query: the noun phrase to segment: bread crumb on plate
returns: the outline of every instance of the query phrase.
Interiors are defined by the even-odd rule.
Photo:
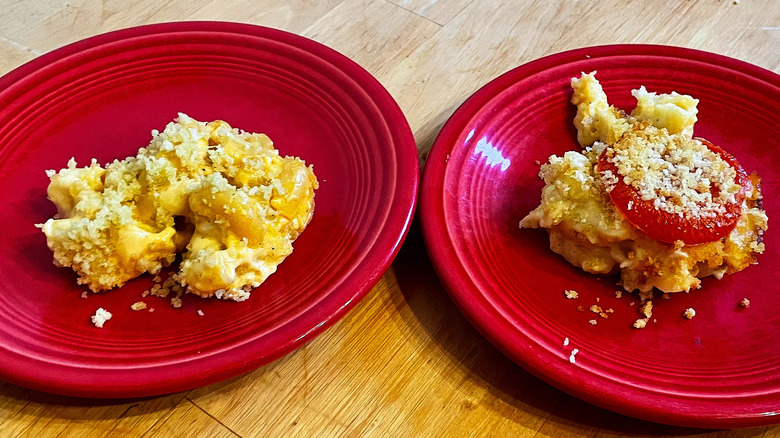
[[[574,348],[571,353],[569,357],[569,362],[573,364],[576,362],[575,355],[580,351],[576,348]]]
[[[95,313],[91,318],[92,323],[98,328],[102,328],[105,322],[111,319],[113,315],[108,311],[102,308],[98,308]]]

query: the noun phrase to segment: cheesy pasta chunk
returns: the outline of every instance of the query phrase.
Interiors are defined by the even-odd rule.
[[[117,287],[146,272],[155,274],[173,262],[178,252],[182,253],[181,270],[174,277],[190,293],[240,301],[247,299],[251,288],[259,286],[292,251],[292,243],[312,219],[315,193],[318,183],[311,167],[298,158],[280,156],[267,135],[242,132],[223,121],[200,122],[180,113],[178,119],[168,124],[162,133],[153,130],[153,141],[135,156],[100,167],[94,159],[88,167],[78,168],[73,158],[60,172],[49,171],[48,197],[57,207],[58,215],[41,225],[57,266],[71,267],[79,276],[78,282],[96,292]]]
[[[637,206],[631,201],[626,205],[627,212],[617,208],[610,194],[618,182],[632,187],[645,202],[654,201],[656,214],[690,215],[696,217],[713,216],[723,204],[714,204],[710,184],[718,184],[720,198],[734,200],[734,192],[743,188],[734,184],[734,169],[692,137],[694,124],[697,119],[697,100],[687,95],[650,93],[643,87],[633,91],[638,105],[630,115],[608,104],[606,96],[593,72],[571,80],[573,104],[578,107],[574,122],[583,151],[568,151],[561,157],[553,156],[541,167],[540,176],[545,182],[539,206],[521,220],[520,228],[544,228],[548,232],[551,249],[574,265],[594,274],[620,273],[623,287],[629,291],[638,290],[647,296],[655,288],[665,292],[687,291],[700,287],[700,278],[711,275],[718,277],[742,270],[756,262],[756,255],[764,251],[761,235],[767,228],[768,219],[761,207],[758,176],[753,175],[740,206],[741,212],[734,227],[725,237],[699,244],[686,244],[682,241],[664,242],[651,237],[628,220],[625,215]],[[623,173],[599,170],[600,160],[608,156]]]

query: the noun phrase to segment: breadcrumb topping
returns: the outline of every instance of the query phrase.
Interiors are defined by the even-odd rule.
[[[683,312],[683,316],[689,320],[693,318],[696,314],[695,310],[692,308],[688,308]]]
[[[681,216],[697,218],[714,218],[727,212],[725,205],[736,201],[735,196],[741,188],[735,181],[737,175],[736,170],[699,140],[689,138],[682,134],[669,134],[666,130],[647,124],[637,124],[607,151],[607,159],[617,167],[624,183],[633,187],[644,201],[652,201],[656,209]],[[607,192],[617,183],[617,177],[608,171],[600,173]]]
[[[750,307],[750,301],[748,298],[744,298],[739,302],[739,306],[743,308],[747,308]]]

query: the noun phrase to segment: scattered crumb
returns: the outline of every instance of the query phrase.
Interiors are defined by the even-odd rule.
[[[615,297],[618,299],[622,298],[622,291],[618,290],[616,291],[615,292]]]
[[[86,291],[82,292],[81,297],[83,299],[87,299],[88,297],[88,293],[89,292]]]
[[[595,300],[596,303],[599,303],[600,302],[600,298],[598,297],[596,297]]]
[[[661,298],[665,300],[669,300],[670,298],[670,297],[668,293],[664,293]]]
[[[648,318],[641,318],[643,319],[638,319],[634,322],[633,327],[637,329],[640,329],[645,328],[646,324],[647,324]]]
[[[613,308],[609,308],[605,310],[606,313],[611,314],[615,312]]]
[[[131,309],[134,311],[138,311],[143,310],[147,308],[147,304],[146,303],[142,301],[137,301],[139,302],[136,302],[131,305]]]
[[[160,283],[162,280],[161,276],[158,274],[153,277],[153,281],[156,283]]]
[[[657,321],[657,320],[655,317],[653,320],[653,323],[656,323]]]
[[[637,302],[633,301],[629,303],[630,306],[634,306],[636,303]]]
[[[640,314],[641,314],[647,318],[650,318],[652,315],[652,311],[653,305],[652,300],[647,300],[640,306],[639,310]]]
[[[589,309],[591,312],[599,314],[603,312],[603,309],[599,306],[595,304],[593,305],[591,305]]]
[[[744,298],[737,304],[742,308],[746,308],[750,307],[750,302],[748,298]]]
[[[581,312],[585,312],[585,308],[583,306],[579,305],[578,305],[576,309],[577,309],[577,311]]]
[[[146,290],[142,292],[141,296],[143,297],[147,297],[150,293],[150,291],[148,290]]]
[[[569,362],[573,364],[576,362],[575,356],[579,351],[577,348],[573,349],[569,357]]]
[[[171,306],[173,306],[175,308],[179,308],[182,306],[182,302],[180,298],[179,297],[178,297],[171,298],[171,302],[170,300]]]
[[[565,290],[564,293],[567,299],[574,299],[578,298],[578,294],[576,291],[572,290]]]
[[[591,325],[596,325],[598,323],[596,319],[592,319],[588,321]]]
[[[537,159],[533,161],[535,162],[534,163],[538,166],[542,165],[541,164],[541,161]]]
[[[155,311],[155,309],[153,306],[151,309],[150,307],[148,311],[150,312],[150,313]]]
[[[563,346],[568,346],[569,344],[569,339],[570,338],[566,337],[563,342]]]
[[[683,316],[688,319],[692,319],[695,315],[696,313],[694,309],[692,308],[688,308],[683,312]]]
[[[601,312],[600,314],[599,312],[599,316],[604,319],[608,319],[609,315],[605,312]]]
[[[95,314],[91,318],[92,323],[98,328],[102,328],[105,322],[111,319],[113,315],[106,310],[102,308],[98,308]]]
[[[204,316],[204,312],[200,309],[199,310],[198,308],[197,313],[199,316]]]

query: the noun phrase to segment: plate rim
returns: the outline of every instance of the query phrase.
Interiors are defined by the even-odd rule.
[[[187,363],[191,370],[187,382],[183,378],[153,379],[135,387],[118,390],[100,385],[100,378],[85,387],[82,382],[69,382],[68,373],[45,375],[21,371],[0,363],[0,380],[38,391],[72,397],[111,399],[122,399],[162,395],[198,388],[249,372],[292,352],[315,338],[342,318],[363,299],[379,281],[397,255],[409,231],[416,208],[419,190],[420,172],[415,139],[405,115],[392,95],[374,76],[352,59],[330,47],[301,35],[270,27],[227,21],[183,21],[150,24],[120,29],[85,38],[55,49],[31,60],[0,77],[0,95],[39,70],[72,56],[107,45],[124,42],[131,45],[133,39],[171,34],[201,33],[228,34],[256,38],[259,45],[265,40],[283,43],[328,62],[344,72],[363,89],[381,112],[384,121],[390,129],[397,162],[390,170],[397,177],[384,228],[375,232],[376,238],[370,250],[356,263],[349,276],[356,275],[355,279],[339,284],[354,286],[350,293],[345,294],[346,302],[334,303],[332,311],[324,312],[319,309],[309,309],[266,334],[266,338],[275,336],[280,328],[293,323],[297,319],[306,318],[308,329],[301,333],[285,336],[286,341],[277,343],[273,349],[253,352],[253,360],[236,363],[225,362],[218,368],[199,373],[189,363],[208,360],[215,355],[225,355],[235,348],[245,349],[253,340],[245,340],[230,348],[221,348],[210,356],[182,358],[178,363]],[[32,365],[44,362],[40,358],[26,356],[15,350],[2,348],[0,352],[7,357],[16,356]],[[90,368],[96,377],[106,370],[48,362],[50,366],[63,367],[71,372]],[[144,367],[118,367],[111,372],[127,373]],[[166,362],[148,368],[170,369],[172,364]]]
[[[577,379],[553,372],[545,372],[544,362],[526,356],[517,345],[518,338],[497,327],[501,325],[512,327],[487,300],[479,301],[482,296],[476,285],[470,283],[468,274],[460,262],[449,235],[445,218],[443,183],[449,154],[456,149],[455,141],[475,116],[505,90],[524,78],[552,68],[578,61],[614,56],[649,55],[690,60],[712,64],[717,61],[719,66],[747,74],[780,90],[780,76],[769,70],[741,60],[701,50],[668,45],[646,44],[608,44],[576,48],[551,54],[517,66],[489,81],[465,100],[446,121],[434,141],[425,163],[421,184],[420,207],[421,224],[425,245],[435,271],[447,293],[464,316],[487,340],[518,365],[549,384],[588,403],[625,415],[640,419],[679,426],[704,428],[721,427],[729,428],[763,426],[780,423],[780,411],[773,414],[757,413],[751,416],[716,413],[709,415],[686,415],[685,411],[648,410],[648,405],[634,403],[624,396],[617,400],[609,400],[604,391],[599,391]],[[522,334],[522,341],[535,344],[533,340]]]

